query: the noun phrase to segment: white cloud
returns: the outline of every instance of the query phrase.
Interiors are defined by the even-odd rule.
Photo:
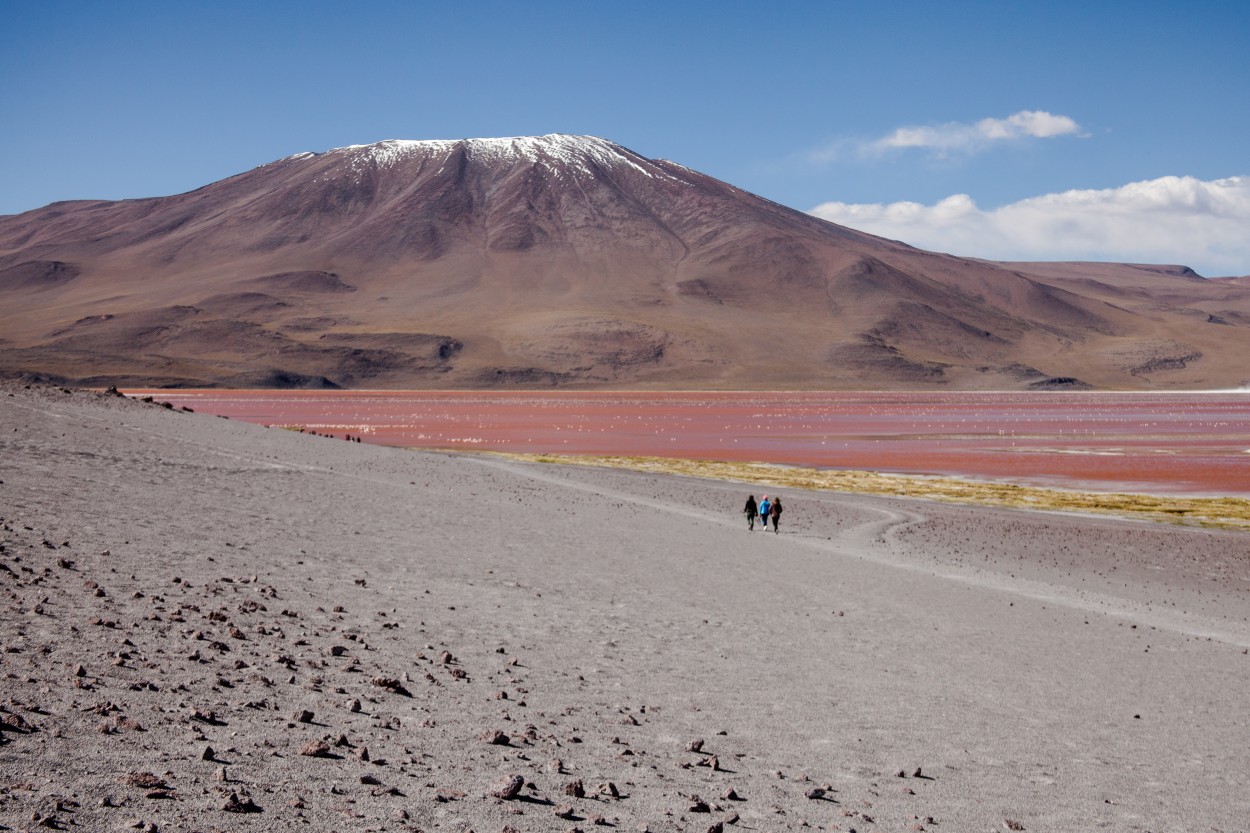
[[[863,149],[870,152],[880,153],[893,150],[915,148],[931,150],[941,155],[956,152],[968,152],[981,149],[993,143],[1031,138],[1050,138],[1067,135],[1081,135],[1081,127],[1068,116],[1052,114],[1044,111],[1026,111],[1018,112],[1004,119],[986,118],[970,124],[954,122],[936,126],[911,126],[898,128],[887,136],[865,143]]]
[[[993,209],[981,209],[968,194],[953,195],[932,205],[909,202],[874,204],[823,203],[810,211],[814,216],[930,250],[998,260],[1089,260],[1185,264],[1208,276],[1250,275],[1250,176],[1205,181],[1190,177],[1169,176],[1102,190],[1074,190],[1034,197]]]

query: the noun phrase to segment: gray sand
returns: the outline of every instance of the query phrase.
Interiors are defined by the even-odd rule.
[[[0,829],[331,830],[712,830],[717,824],[749,830],[1245,830],[1250,824],[1250,535],[1106,519],[986,509],[843,494],[786,491],[782,533],[748,532],[738,513],[749,485],[381,448],[249,425],[86,392],[8,387],[0,398]]]

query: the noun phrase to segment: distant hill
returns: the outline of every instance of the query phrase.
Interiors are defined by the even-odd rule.
[[[451,141],[393,141],[292,156],[187,193],[141,200],[64,202],[0,220],[0,375],[104,385],[319,386],[391,388],[608,387],[650,388],[829,389],[1227,388],[1250,381],[1250,286],[1245,279],[1208,281],[1182,268],[1117,264],[1002,264],[931,253],[848,229],[781,206],[672,162],[648,159],[601,138],[555,136]]]

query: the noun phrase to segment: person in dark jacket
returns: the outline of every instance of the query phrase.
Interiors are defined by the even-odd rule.
[[[756,517],[758,513],[758,507],[753,495],[749,495],[747,499],[744,509],[747,518],[749,531],[753,531]]]
[[[780,496],[773,498],[770,509],[770,516],[772,520],[774,533],[778,532],[779,520],[783,509]]]

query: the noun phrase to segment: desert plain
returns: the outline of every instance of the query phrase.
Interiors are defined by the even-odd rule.
[[[90,391],[8,384],[0,394],[0,829],[25,830],[569,831],[854,830],[1236,831],[1250,828],[1250,536],[1242,532],[1082,514],[1016,510],[836,491],[785,489],[781,532],[748,531],[739,508],[758,483],[552,464],[469,454],[418,452],[272,429]]]

